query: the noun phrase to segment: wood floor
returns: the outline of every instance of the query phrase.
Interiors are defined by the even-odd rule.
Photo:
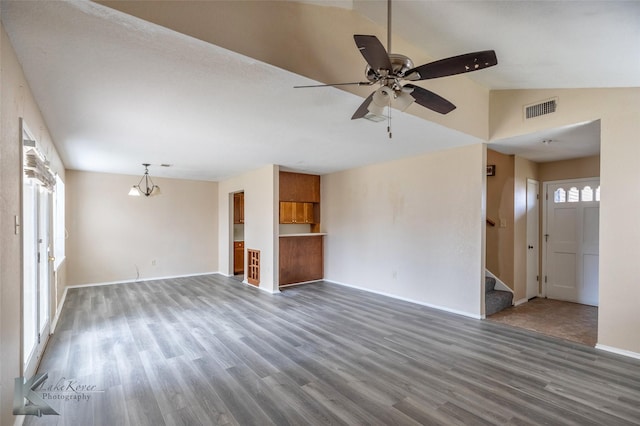
[[[467,425],[507,424],[512,425],[640,425],[640,361],[603,352],[590,347],[491,322],[472,319],[328,283],[319,283],[289,288],[279,295],[270,295],[232,279],[215,275],[170,280],[70,289],[55,335],[51,339],[39,371],[50,374],[45,385],[72,380],[76,391],[66,388],[66,395],[85,395],[89,400],[44,400],[59,412],[60,416],[27,417],[26,425],[315,425],[326,424],[409,425],[422,424]],[[78,387],[89,386],[87,393]]]

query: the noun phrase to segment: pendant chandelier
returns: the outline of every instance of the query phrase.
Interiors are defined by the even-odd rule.
[[[134,196],[138,196],[143,195],[148,197],[151,196],[155,196],[160,194],[160,190],[159,186],[155,185],[149,175],[148,169],[149,163],[143,163],[145,170],[144,174],[140,180],[137,185],[133,185],[133,186],[127,195]],[[142,185],[144,180],[144,186]]]

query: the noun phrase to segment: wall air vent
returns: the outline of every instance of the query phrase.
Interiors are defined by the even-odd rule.
[[[555,112],[557,108],[558,98],[552,98],[547,100],[524,106],[524,118],[529,119],[540,116],[550,114]]]

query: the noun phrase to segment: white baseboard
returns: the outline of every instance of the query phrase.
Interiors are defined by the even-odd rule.
[[[522,298],[524,299],[520,299],[514,302],[513,301],[513,306],[518,306],[528,302],[528,299],[526,298]]]
[[[319,279],[321,280],[314,280],[302,282],[293,283],[280,286],[280,287],[284,288],[302,285],[320,282],[321,281],[323,281],[323,279]],[[335,283],[338,284],[340,283]]]
[[[624,356],[633,358],[638,359],[640,359],[640,353],[638,353],[631,351],[621,349],[614,347],[608,346],[606,345],[596,344],[595,348],[598,349],[609,352]]]
[[[23,415],[17,415],[16,417],[15,415],[14,426],[22,426],[25,419],[25,416]]]
[[[50,328],[50,334],[53,334],[57,325],[63,306],[66,300],[67,291],[67,287],[65,287],[62,297],[59,304],[58,305],[55,315],[51,323]]]
[[[420,305],[451,313],[468,317],[475,319],[484,319],[484,315],[476,314],[464,311],[457,310],[437,305],[431,304],[416,300],[403,297],[388,293],[373,290],[340,282],[324,279],[324,281],[339,285],[356,289],[388,297],[395,299],[417,304]]]
[[[257,286],[257,287],[251,284],[248,283],[246,284],[250,286],[259,289],[259,290],[272,295],[281,293],[282,292],[278,289],[273,290],[273,291],[268,289],[265,287]]]
[[[203,273],[198,273],[181,275],[158,277],[153,277],[141,279],[104,282],[82,284],[74,285],[70,285],[65,287],[65,292],[67,288],[77,288],[110,285],[125,284],[142,282],[158,280],[170,279],[192,277],[196,276],[213,275],[220,275],[227,276],[218,272],[205,272]]]

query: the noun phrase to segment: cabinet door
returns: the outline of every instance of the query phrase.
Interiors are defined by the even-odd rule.
[[[234,274],[244,273],[244,242],[234,242]]]
[[[310,224],[315,223],[314,208],[314,203],[284,202],[280,202],[280,224],[290,224],[294,223],[301,224],[305,223]]]
[[[315,223],[314,214],[314,207],[313,203],[297,203],[300,204],[296,207],[302,209],[302,218],[301,220],[305,223]]]
[[[306,223],[305,211],[304,206],[305,203],[301,203],[296,202],[292,203],[293,211],[294,223],[300,223],[298,224]]]
[[[280,183],[279,187],[280,193],[280,200],[283,201],[310,202],[315,203],[320,203],[320,177],[321,176],[287,172],[280,172]]]
[[[235,193],[234,196],[234,224],[240,224],[244,223],[244,193]]]
[[[290,202],[280,202],[280,223],[284,224],[288,224],[295,223],[294,210],[294,204],[296,203]]]
[[[279,285],[283,285],[301,282],[319,280],[323,278],[323,237],[319,236],[307,237],[280,237],[280,244]]]

